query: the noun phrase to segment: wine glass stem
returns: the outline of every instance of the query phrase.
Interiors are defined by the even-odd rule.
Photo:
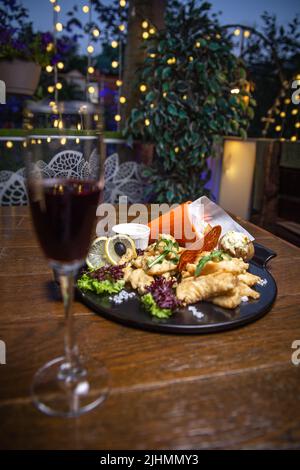
[[[70,364],[71,367],[76,365],[78,358],[78,354],[74,335],[73,318],[72,309],[74,293],[74,272],[68,272],[66,273],[60,273],[59,277],[64,307],[65,319],[64,346],[66,362]]]

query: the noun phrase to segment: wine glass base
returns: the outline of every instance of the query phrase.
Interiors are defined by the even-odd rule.
[[[97,361],[88,360],[78,375],[73,374],[69,381],[66,375],[62,380],[61,376],[66,363],[65,357],[58,357],[47,363],[35,374],[32,386],[31,393],[34,405],[41,411],[46,414],[51,416],[70,417],[77,417],[93,409],[103,403],[108,394],[109,389],[107,369],[103,365]]]

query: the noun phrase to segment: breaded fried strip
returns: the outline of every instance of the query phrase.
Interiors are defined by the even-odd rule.
[[[187,304],[194,303],[198,301],[204,300],[217,295],[222,294],[233,289],[236,285],[237,281],[237,277],[230,273],[218,273],[205,276],[200,276],[191,280],[184,280],[177,286],[176,290],[176,294],[179,300],[180,300]]]
[[[201,272],[201,275],[206,275],[219,272],[228,272],[234,274],[238,274],[245,273],[249,266],[248,264],[241,259],[237,258],[233,258],[230,260],[223,260],[218,262],[214,261],[208,261],[205,265]],[[195,272],[196,264],[187,264],[186,269],[192,276]]]
[[[246,284],[242,283],[244,282],[239,282],[238,285],[238,289],[241,297],[246,296],[250,298],[257,299],[260,297],[260,294],[256,291],[252,289]]]
[[[252,274],[248,272],[240,274],[238,276],[239,281],[240,281],[247,285],[251,287],[252,286],[259,282],[261,279],[260,277]]]
[[[218,296],[211,299],[209,300],[214,304],[224,308],[233,309],[240,305],[241,301],[241,296],[238,288],[236,288],[224,295]]]

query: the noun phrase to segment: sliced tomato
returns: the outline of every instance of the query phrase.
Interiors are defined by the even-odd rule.
[[[215,226],[205,235],[204,240],[203,246],[201,251],[212,251],[217,246],[222,230],[221,225],[216,225],[218,226]]]
[[[177,268],[179,272],[183,271],[188,263],[194,263],[201,252],[206,251],[211,251],[217,246],[220,235],[222,230],[220,224],[212,228],[204,237],[203,245],[201,249],[197,250],[188,250],[184,251],[180,257],[179,263]]]

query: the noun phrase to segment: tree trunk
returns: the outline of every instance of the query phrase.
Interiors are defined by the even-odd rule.
[[[124,57],[124,63],[123,82],[122,93],[126,98],[126,104],[122,108],[122,118],[123,126],[131,111],[138,99],[139,93],[139,86],[136,80],[136,71],[143,61],[145,53],[141,46],[145,41],[142,37],[143,31],[149,31],[142,28],[142,22],[146,20],[149,24],[159,30],[164,28],[164,14],[166,6],[166,0],[130,0],[129,5],[128,30],[126,47]]]

